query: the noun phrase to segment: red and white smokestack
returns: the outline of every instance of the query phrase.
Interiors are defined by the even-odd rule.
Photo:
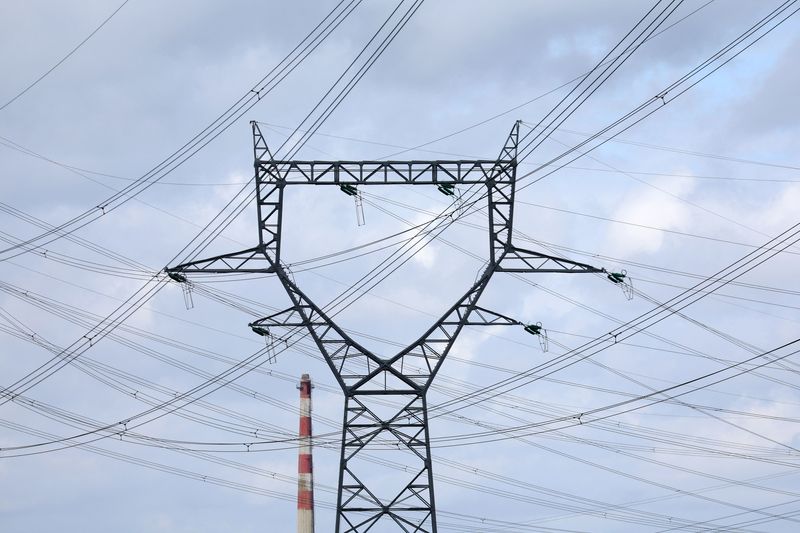
[[[298,512],[297,533],[313,533],[314,529],[313,469],[312,455],[311,394],[312,385],[308,374],[303,374],[300,383],[300,412],[299,435],[298,478],[298,499],[297,504]]]

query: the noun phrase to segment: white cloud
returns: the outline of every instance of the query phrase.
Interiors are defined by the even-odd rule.
[[[690,180],[674,180],[670,182],[656,182],[651,185],[662,190],[655,189],[643,184],[638,184],[632,191],[625,194],[620,200],[617,207],[611,214],[610,218],[630,223],[672,230],[684,231],[691,227],[691,207],[678,198],[689,199],[694,188],[694,183]],[[653,254],[659,251],[667,237],[665,233],[645,228],[638,228],[630,225],[612,224],[609,230],[605,249],[614,251],[612,255],[616,254],[625,257],[633,257],[639,254]]]
[[[62,162],[122,176],[140,176],[213,120],[299,40],[333,3],[177,2],[131,2],[101,33],[17,103],[2,111],[2,134]],[[588,69],[646,9],[640,2],[428,2],[320,131],[410,147],[459,130],[547,92]],[[294,522],[293,502],[249,495],[94,456],[77,449],[23,458],[0,458],[0,477],[14,494],[0,494],[4,533],[68,530],[93,532],[111,530],[244,531]],[[794,68],[798,21],[792,20],[758,44],[731,77],[714,77],[624,135],[628,138],[690,150],[797,165],[796,135],[792,135]],[[435,240],[397,272],[379,265],[385,251],[320,269],[326,277],[296,273],[302,288],[323,305],[374,267],[389,278],[336,318],[354,329],[391,340],[414,339],[473,283],[479,262]],[[596,467],[511,441],[467,448],[434,448],[434,473],[438,457],[474,462],[520,483],[483,480],[481,485],[550,499],[525,484],[533,483],[612,503],[669,495],[718,482],[687,474],[671,476],[666,470],[593,447],[557,442],[558,450],[600,465]],[[356,52],[389,7],[377,2],[363,4],[320,50],[273,93],[166,179],[181,182],[236,182],[249,180],[252,152],[248,119],[295,126]],[[769,8],[762,3],[713,3],[642,47],[565,126],[586,132],[623,114],[665,80],[679,76]],[[185,314],[177,286],[165,291],[130,323],[167,336],[176,344],[158,347],[177,361],[217,372],[227,364],[201,357],[184,342],[238,361],[263,344],[246,327],[255,314],[290,304],[273,278],[241,283],[218,277],[210,287],[230,292],[237,308],[204,301]],[[517,229],[574,250],[564,254],[593,264],[609,262],[578,255],[586,251],[696,274],[707,274],[744,253],[742,248],[518,205]],[[756,235],[624,176],[569,170],[525,190],[520,199],[661,228],[753,242]],[[237,188],[155,185],[141,198],[196,225],[132,202],[75,233],[159,269],[229,200]],[[321,392],[316,429],[338,435],[342,398],[328,368],[310,342],[240,381],[269,397],[266,404],[222,389],[202,399],[221,409],[193,405],[201,414],[234,426],[273,422],[290,435],[296,431],[296,376],[311,371]],[[66,4],[30,1],[2,6],[0,45],[17,53],[0,56],[4,98],[32,79],[105,15],[109,7],[97,2]],[[352,198],[310,188],[289,193],[285,224],[285,260],[295,261],[334,253],[406,228],[401,222],[367,205],[367,226],[356,227]],[[106,189],[46,162],[0,147],[1,200],[56,224],[107,197]],[[642,177],[652,184],[759,230],[773,234],[797,221],[800,185]],[[464,359],[498,367],[446,363],[440,377],[464,377],[471,385],[488,384],[548,360],[533,340],[517,329],[466,331],[455,351]],[[496,310],[564,332],[563,342],[579,345],[589,333],[609,331],[610,321],[499,274],[485,294]],[[709,298],[692,308],[692,315],[757,345],[795,337],[793,323],[748,311],[747,305],[795,316],[796,295],[730,285],[723,290],[755,301],[734,308]],[[608,143],[600,152],[621,169],[728,177],[795,179],[797,171]],[[31,395],[111,423],[144,407],[77,371],[64,370],[29,391]],[[677,381],[701,374],[705,363],[642,334],[631,340],[670,352],[620,345],[596,355],[619,365],[620,371]],[[514,118],[541,118],[564,90],[480,126],[400,157],[428,158],[495,153]],[[523,522],[568,512],[473,491],[442,481],[436,487],[441,509]],[[531,280],[616,318],[627,319],[652,308],[646,300],[627,302],[608,284],[598,287],[596,276],[531,275]],[[548,418],[560,404],[596,407],[620,399],[616,395],[539,381],[520,391],[511,411],[533,422]],[[186,391],[201,378],[134,353],[106,340],[88,354],[160,385]],[[98,313],[112,309],[113,301],[0,261],[0,278]],[[779,384],[733,381],[724,390],[767,399],[751,403],[726,395],[708,396],[714,405],[790,417],[795,397]],[[22,257],[18,262],[111,296],[128,298],[140,283]],[[758,443],[741,432],[698,418],[661,417],[654,409],[640,419],[677,439],[704,431],[714,438]],[[669,340],[735,360],[743,356],[736,347],[672,318],[654,328]],[[50,357],[25,343],[4,337],[0,385],[7,386]],[[400,149],[316,135],[303,155],[368,159]],[[48,311],[3,299],[4,308],[48,337],[69,344],[77,331]],[[168,416],[140,429],[147,435],[230,441],[246,437]],[[773,465],[729,459],[719,462],[671,454],[666,461],[736,478],[772,473]],[[649,502],[647,512],[701,520],[740,511],[683,497]],[[153,448],[100,440],[102,446],[201,472],[216,471],[219,465]],[[256,215],[251,205],[207,251],[225,252],[254,245]],[[594,387],[639,394],[637,387],[578,363],[553,376]],[[748,276],[748,281],[796,289],[796,263],[786,254]],[[218,454],[249,465],[293,473],[297,450],[287,449],[257,454]],[[563,529],[641,531],[642,525],[577,518],[542,523]],[[442,236],[484,258],[488,240],[484,231],[455,226]],[[337,449],[320,449],[315,458],[320,488],[337,484]],[[40,416],[10,411],[2,416],[66,435],[79,431]],[[797,438],[794,424],[748,421],[749,427],[788,442]],[[389,199],[426,209],[438,206],[434,189],[418,195],[388,192]],[[647,447],[647,436],[608,435],[580,426],[576,435]],[[743,487],[720,496],[733,505],[754,506],[761,493]],[[438,418],[430,425],[435,437],[478,429]],[[676,485],[665,491],[607,472],[601,466]],[[2,214],[2,230],[24,238],[39,230]],[[113,261],[61,240],[47,246],[90,260]],[[691,279],[647,269],[651,279],[689,286]],[[415,224],[427,218],[397,204],[383,206]],[[0,445],[36,439],[0,428]],[[319,506],[318,530],[332,530],[333,511]],[[470,408],[481,418],[493,418],[488,400]],[[259,479],[231,470],[231,479],[262,486]],[[526,398],[536,400],[541,414],[526,413]],[[166,311],[199,325],[177,322],[153,311]],[[330,505],[335,497],[320,489],[317,501]],[[647,286],[658,297],[678,289]],[[398,347],[375,341],[382,351],[394,353]],[[497,342],[489,333],[506,336],[513,342]],[[702,4],[686,1],[682,14]],[[269,132],[270,147],[284,137]],[[783,523],[752,526],[779,530]],[[450,382],[448,394],[465,393]]]

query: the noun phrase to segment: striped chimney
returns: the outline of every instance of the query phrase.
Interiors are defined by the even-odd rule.
[[[303,374],[299,385],[300,393],[299,453],[298,460],[298,494],[297,507],[298,511],[297,528],[297,533],[313,533],[314,529],[313,469],[311,442],[312,433],[311,418],[311,393],[312,385],[308,374]]]

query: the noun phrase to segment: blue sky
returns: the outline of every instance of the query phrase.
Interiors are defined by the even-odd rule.
[[[675,523],[711,522],[727,529],[794,531],[796,518],[764,516],[798,512],[796,357],[667,402],[592,423],[554,427],[552,421],[695,378],[795,339],[798,329],[797,247],[793,246],[683,311],[575,365],[431,421],[437,501],[443,531],[662,531]],[[798,221],[797,104],[798,21],[795,16],[723,69],[614,140],[519,193],[515,226],[523,243],[613,270],[626,269],[639,293],[631,302],[603,277],[540,275],[494,279],[481,304],[525,322],[542,322],[552,339],[547,353],[519,328],[467,329],[429,394],[431,406],[527,370],[635,317],[722,269]],[[37,85],[0,112],[1,237],[27,239],[42,231],[5,205],[55,225],[91,208],[172,153],[247,91],[334,6],[334,2],[207,2],[130,0],[93,38]],[[645,12],[642,2],[428,1],[298,156],[307,159],[375,159],[449,135],[532,100],[508,114],[396,157],[421,159],[495,157],[515,119],[534,125],[567,91],[551,91],[590,69]],[[363,45],[393,5],[367,0],[290,76],[225,132],[152,188],[74,233],[84,244],[60,238],[32,253],[0,258],[0,385],[8,386],[50,358],[47,346],[68,346],[158,272],[216,215],[252,175],[251,119],[261,121],[270,146],[279,147]],[[296,447],[176,450],[111,438],[21,458],[0,451],[0,523],[2,531],[283,531],[295,527]],[[276,279],[214,279],[199,280],[192,310],[186,310],[179,285],[170,284],[76,361],[26,393],[38,406],[20,400],[0,405],[0,447],[32,444],[123,420],[230,367],[264,346],[246,323],[288,302]],[[305,344],[186,408],[186,417],[169,414],[136,429],[146,436],[195,442],[246,442],[255,437],[284,438],[297,431],[298,376],[308,372],[314,380],[316,449],[317,531],[332,531],[342,398],[326,365]],[[336,191],[301,187],[286,194],[284,252],[301,288],[325,304],[380,262],[389,250],[331,265],[304,261],[366,243],[426,221],[450,201],[434,189],[387,187],[365,192],[365,226],[358,226],[352,199]],[[687,0],[670,21],[701,9],[640,48],[519,170],[526,171],[620,117],[720,48],[779,3]],[[413,340],[472,283],[486,256],[485,216],[476,213],[453,227],[336,317],[367,346],[387,355]],[[88,35],[119,3],[30,1],[0,5],[0,102],[6,102]],[[255,244],[255,207],[250,205],[205,251],[206,256]],[[554,431],[453,447],[443,447],[449,436],[546,421]],[[126,256],[128,263],[87,248],[86,243]],[[43,404],[64,410],[44,417]]]

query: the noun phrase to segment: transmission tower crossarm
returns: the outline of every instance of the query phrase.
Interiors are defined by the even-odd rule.
[[[279,168],[280,178],[286,185],[401,185],[481,184],[507,169],[513,162],[509,160],[478,160],[386,161],[365,160],[361,161],[334,161],[262,160],[256,161],[256,168],[266,175],[274,175]]]
[[[325,325],[325,321],[315,316],[314,309],[307,305],[303,306],[303,314],[297,306],[294,306],[257,320],[249,324],[250,327],[284,327],[289,328],[307,326],[321,326]]]
[[[472,326],[517,325],[523,325],[520,321],[480,306],[475,305],[471,307],[470,312],[466,314],[467,308],[459,308],[459,313],[449,321],[443,322],[443,325],[453,325],[461,322],[466,326]],[[460,316],[463,312],[465,316]]]
[[[510,246],[498,261],[497,272],[534,273],[598,273],[605,272],[605,269],[559,257],[512,246]]]
[[[164,272],[171,273],[271,273],[275,272],[274,265],[265,254],[262,246],[258,246],[239,251],[215,256],[208,258],[186,262],[175,266],[166,268]]]

